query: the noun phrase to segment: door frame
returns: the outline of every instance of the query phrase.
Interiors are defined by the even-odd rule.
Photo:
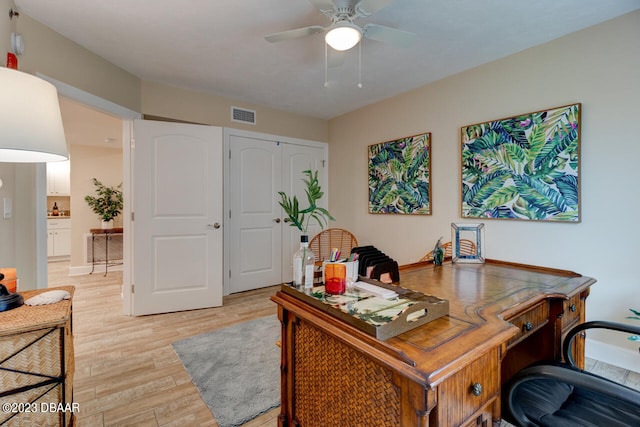
[[[131,169],[132,165],[130,148],[133,135],[133,120],[143,118],[142,114],[52,78],[37,72],[36,76],[51,83],[56,87],[59,96],[63,96],[105,113],[113,115],[122,119],[123,200],[124,204],[122,213],[123,227],[131,232],[123,234],[123,283],[122,294],[123,302],[122,311],[124,315],[132,315],[132,298],[131,291],[133,258],[131,249],[132,241],[133,224],[131,217],[132,202],[131,198],[132,190]],[[47,257],[38,257],[38,270],[47,271]]]
[[[230,142],[231,136],[236,136],[248,138],[267,140],[283,143],[315,147],[325,150],[325,158],[329,159],[329,143],[282,136],[258,132],[223,127],[223,129],[223,148],[224,152],[223,157],[224,176],[223,197],[223,201],[225,222],[229,222],[231,213],[230,208],[230,160],[231,147]],[[230,231],[229,227],[223,227],[224,231],[223,238],[223,295],[229,295],[231,290],[230,287],[230,274],[231,270],[230,259],[230,245],[225,243],[230,242]],[[328,173],[325,182],[320,183],[324,191],[327,201],[329,196],[328,189]]]

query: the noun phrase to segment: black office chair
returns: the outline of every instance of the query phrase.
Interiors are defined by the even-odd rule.
[[[636,334],[640,334],[640,327],[624,324],[600,321],[582,323],[570,330],[563,342],[563,353],[566,363],[556,362],[535,364],[520,371],[508,383],[503,399],[504,418],[511,423],[520,426],[571,427],[617,427],[640,426],[640,392],[610,380],[582,370],[574,366],[571,349],[574,336],[584,330],[598,328]]]

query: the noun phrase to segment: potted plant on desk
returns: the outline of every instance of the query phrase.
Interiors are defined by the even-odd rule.
[[[278,193],[281,198],[280,205],[288,216],[285,220],[291,226],[298,228],[301,232],[301,248],[294,254],[293,261],[293,282],[294,286],[300,286],[311,287],[313,282],[315,263],[315,256],[308,247],[308,227],[311,220],[315,220],[321,228],[328,224],[328,220],[335,220],[327,210],[317,205],[317,201],[322,198],[323,194],[318,179],[318,171],[305,170],[302,173],[308,177],[302,180],[306,183],[305,193],[306,193],[309,206],[304,209],[300,209],[299,202],[295,194],[292,199],[283,192]]]
[[[102,229],[109,229],[113,227],[113,219],[120,214],[123,207],[123,195],[121,190],[122,184],[120,184],[116,187],[105,186],[102,182],[95,178],[93,178],[93,183],[95,186],[96,196],[86,195],[85,200],[89,206],[102,220]]]

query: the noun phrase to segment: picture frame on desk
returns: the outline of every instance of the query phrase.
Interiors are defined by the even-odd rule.
[[[484,236],[484,223],[451,223],[452,230],[451,233],[452,250],[451,255],[453,263],[459,262],[464,263],[485,263]]]

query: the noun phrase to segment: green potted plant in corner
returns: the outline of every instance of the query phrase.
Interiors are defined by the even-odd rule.
[[[122,184],[120,184],[116,187],[107,186],[97,179],[93,177],[93,183],[95,187],[96,196],[86,195],[85,200],[89,206],[102,220],[102,229],[108,229],[113,227],[113,219],[120,214],[123,207],[123,194],[121,190]]]
[[[303,180],[306,185],[305,191],[309,206],[301,210],[297,196],[290,197],[283,192],[278,193],[281,198],[280,205],[287,215],[285,222],[289,222],[290,226],[298,228],[301,232],[301,245],[299,250],[294,254],[293,261],[293,285],[299,287],[312,288],[315,264],[315,257],[312,251],[308,247],[308,228],[312,219],[322,228],[327,225],[329,220],[335,220],[327,210],[317,205],[318,200],[322,198],[323,194],[318,179],[318,171],[305,170],[302,173],[308,177]]]

